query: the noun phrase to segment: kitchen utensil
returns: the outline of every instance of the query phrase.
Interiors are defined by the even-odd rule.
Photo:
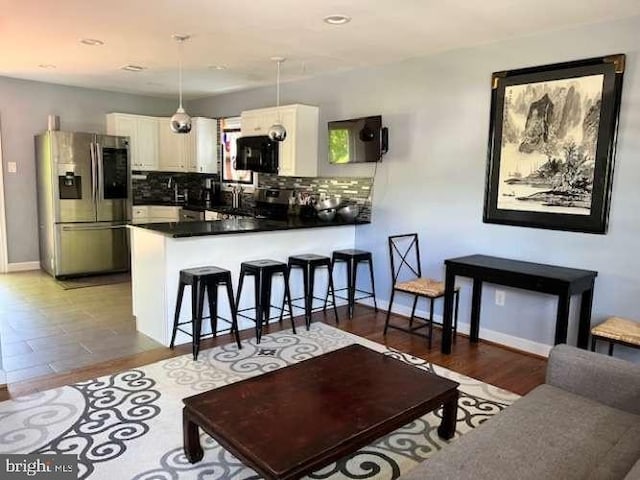
[[[358,205],[354,204],[349,204],[338,209],[337,212],[345,221],[351,222],[355,220],[360,212]]]
[[[331,209],[335,209],[339,206],[340,202],[339,198],[334,197],[318,201],[316,205],[315,206],[316,210],[319,211]]]
[[[325,209],[317,212],[317,215],[320,220],[327,221],[331,221],[335,218],[336,210],[334,209]]]

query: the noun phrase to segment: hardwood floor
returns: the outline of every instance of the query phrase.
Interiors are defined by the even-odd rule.
[[[520,352],[482,341],[477,344],[471,344],[465,336],[459,334],[451,355],[441,355],[440,350],[440,331],[436,329],[432,350],[427,349],[426,340],[403,332],[390,330],[385,338],[383,332],[385,312],[375,313],[371,308],[364,306],[357,306],[353,320],[348,320],[345,308],[338,309],[341,321],[338,328],[424,359],[458,372],[522,395],[544,382],[546,359]],[[191,345],[182,345],[172,350],[165,348],[157,348],[132,355],[107,361],[58,375],[54,375],[39,379],[14,383],[9,385],[9,393],[0,391],[0,399],[23,395],[122,371],[191,352]],[[202,349],[231,342],[229,335],[223,335],[215,339],[202,340]],[[320,313],[314,317],[314,321],[324,321],[330,325],[335,325],[331,313],[326,318]],[[274,332],[287,327],[288,322],[284,322],[282,327],[276,323],[268,327],[266,331]],[[255,334],[252,330],[241,331],[241,339],[250,338]],[[393,315],[392,319],[397,322],[407,321],[401,317]],[[303,328],[304,320],[298,317],[295,323]]]

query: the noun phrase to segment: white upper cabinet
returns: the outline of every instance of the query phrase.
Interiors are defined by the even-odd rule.
[[[188,134],[178,134],[173,132],[170,127],[170,118],[158,118],[159,128],[159,170],[173,172],[182,172],[187,171],[187,162],[185,156],[185,138]]]
[[[317,176],[318,164],[318,139],[319,111],[318,107],[299,104],[295,104],[278,107],[246,111],[241,113],[241,136],[252,136],[267,135],[270,126],[278,120],[283,124],[287,132],[286,139],[279,146],[279,175],[286,176],[293,176],[312,177]]]
[[[218,153],[217,136],[217,120],[201,117],[192,118],[192,131],[187,134],[177,134],[170,130],[170,118],[159,118],[160,130],[160,170],[178,172],[211,173],[217,173],[217,157]]]
[[[218,172],[218,143],[217,120],[203,117],[192,118],[192,131],[188,134],[177,134],[170,130],[170,118],[115,113],[107,114],[107,134],[130,137],[131,170],[205,173],[212,174]]]
[[[158,170],[158,119],[154,117],[115,113],[107,114],[107,133],[112,135],[125,136],[129,137],[129,147],[131,170]]]
[[[262,109],[247,111],[241,113],[241,136],[256,136],[267,135],[269,127],[274,123],[270,120],[277,118],[270,109]]]
[[[217,120],[203,117],[197,117],[192,119],[192,129],[187,139],[188,146],[187,147],[188,170],[192,172],[213,174],[218,172],[218,129]]]

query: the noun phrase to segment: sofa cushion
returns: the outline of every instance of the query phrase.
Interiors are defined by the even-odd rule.
[[[565,480],[587,478],[594,480],[624,478],[640,456],[640,444],[637,440],[640,429],[640,416],[619,410],[546,384],[538,387],[502,412],[470,432],[455,440],[440,452],[403,476],[402,480],[445,479],[537,480],[561,478]]]

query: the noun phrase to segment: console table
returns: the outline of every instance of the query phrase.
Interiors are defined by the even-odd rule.
[[[479,332],[482,286],[484,282],[550,294],[558,295],[558,304],[555,335],[555,344],[566,343],[570,302],[572,294],[582,294],[578,333],[577,346],[586,350],[588,343],[594,284],[598,272],[515,260],[483,255],[473,255],[445,260],[446,272],[442,343],[441,350],[443,354],[451,354],[453,304],[456,275],[473,278],[470,338],[470,342],[478,342]]]

